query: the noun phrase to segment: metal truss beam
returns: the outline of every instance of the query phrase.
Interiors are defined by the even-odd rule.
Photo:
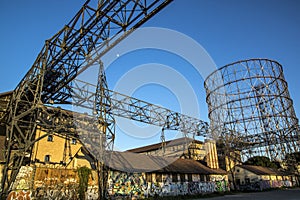
[[[48,53],[46,64],[47,63],[43,88],[42,101],[46,103],[51,100],[58,103],[63,103],[66,99],[70,97],[66,91],[66,85],[77,76],[77,74],[84,70],[92,64],[129,34],[145,22],[172,1],[170,0],[147,0],[143,1],[137,0],[124,0],[122,1],[115,0],[111,1],[105,1],[96,8],[93,7],[92,1],[87,1],[73,19],[61,30],[54,36],[47,41],[50,47],[46,48]],[[45,50],[40,53],[45,55]],[[35,63],[40,63],[38,59]]]
[[[191,134],[194,136],[207,136],[209,126],[207,122],[164,108],[147,102],[139,99],[135,98],[104,88],[105,92],[110,100],[110,104],[105,104],[107,112],[113,115],[157,126],[161,127],[165,130],[176,130],[181,132],[185,134]],[[74,80],[72,88],[70,90],[73,100],[67,103],[77,106],[83,107],[87,109],[94,110],[93,103],[96,97],[94,92],[96,87],[95,85],[82,81],[78,80]]]
[[[6,139],[5,163],[1,185],[1,195],[6,194],[12,189],[13,183],[21,166],[26,164],[26,159],[30,155],[41,115],[43,115],[43,105],[54,103],[65,103],[71,98],[69,88],[69,83],[79,75],[83,71],[91,65],[133,31],[144,23],[171,2],[171,0],[113,0],[99,1],[87,0],[79,11],[69,23],[52,37],[46,41],[44,46],[30,69],[13,92],[8,106],[3,115],[1,123],[6,125]]]

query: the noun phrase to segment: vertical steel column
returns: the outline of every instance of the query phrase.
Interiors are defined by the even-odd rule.
[[[100,199],[105,199],[107,191],[108,169],[107,162],[110,156],[113,151],[114,140],[115,136],[115,120],[113,116],[110,111],[111,103],[110,96],[108,92],[108,87],[103,63],[100,61],[98,80],[95,97],[95,113],[97,117],[100,133],[100,143],[99,147],[100,149],[97,155],[98,167],[98,183],[99,195]]]
[[[27,75],[13,93],[10,101],[8,110],[3,118],[6,122],[6,140],[5,163],[3,171],[3,176],[1,182],[1,195],[7,195],[10,190],[13,189],[13,183],[22,165],[29,162],[33,145],[32,141],[34,140],[40,114],[40,107],[42,103],[42,92],[48,52],[49,43],[47,41],[45,47],[39,55],[40,62],[36,63],[27,74]]]

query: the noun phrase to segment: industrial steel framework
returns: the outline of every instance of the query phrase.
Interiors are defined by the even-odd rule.
[[[95,1],[87,0],[80,10],[68,24],[46,42],[31,68],[11,94],[9,102],[5,108],[1,108],[1,126],[6,126],[6,140],[5,163],[1,185],[1,196],[7,195],[11,189],[21,166],[34,162],[30,159],[33,146],[39,139],[35,134],[38,129],[45,130],[48,134],[55,133],[82,139],[85,145],[91,148],[98,144],[97,149],[90,149],[99,159],[99,171],[103,172],[99,176],[99,199],[105,198],[105,189],[107,174],[103,161],[106,152],[112,151],[115,136],[114,129],[115,122],[113,115],[124,117],[159,126],[163,129],[170,129],[199,135],[203,135],[207,132],[208,124],[200,120],[189,117],[149,103],[108,90],[103,64],[101,63],[100,58],[129,34],[170,3],[172,0],[117,0]],[[95,63],[99,64],[100,68],[97,86],[75,80],[79,74]],[[56,105],[71,104],[92,110],[92,115],[74,112],[62,109]],[[93,87],[93,91],[87,89]]]
[[[292,101],[289,94],[287,83],[284,78],[282,66],[278,62],[266,59],[250,59],[236,62],[225,66],[217,70],[207,77],[205,81],[205,87],[207,94],[207,101],[209,109],[209,114],[211,133],[215,138],[230,138],[230,143],[231,149],[240,150],[244,160],[254,156],[266,156],[273,160],[282,160],[287,153],[299,152],[299,140],[300,142],[298,120],[295,114]]]
[[[106,97],[110,102],[103,105],[106,111],[105,112],[113,115],[149,124],[161,127],[165,130],[177,130],[183,133],[187,134],[191,134],[195,136],[205,136],[208,132],[208,123],[204,121],[170,110],[148,102],[113,91],[106,88],[102,88],[104,93]],[[74,80],[74,84],[71,90],[70,90],[73,97],[72,101],[67,102],[75,106],[78,106],[93,110],[94,99],[98,97],[95,93],[96,86],[90,83],[85,82],[80,80]]]
[[[5,156],[6,161],[3,176],[1,183],[2,193],[7,193],[10,189],[15,179],[20,168],[24,163],[30,154],[35,138],[35,133],[42,116],[43,108],[43,104],[62,104],[72,97],[69,90],[71,81],[79,74],[91,65],[100,59],[100,57],[108,51],[131,32],[141,25],[171,2],[171,0],[125,0],[121,1],[115,0],[100,1],[98,2],[87,0],[79,11],[69,23],[51,38],[46,40],[45,44],[31,68],[13,92],[11,98],[7,111],[2,120],[6,126],[6,136],[7,138]],[[105,141],[107,147],[113,142]],[[98,115],[101,116],[101,111],[98,111]]]

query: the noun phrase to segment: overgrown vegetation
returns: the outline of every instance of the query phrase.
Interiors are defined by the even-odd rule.
[[[286,155],[284,161],[286,169],[288,172],[296,175],[296,180],[298,185],[300,185],[300,168],[299,170],[300,162],[300,152],[295,152]]]
[[[287,154],[285,157],[284,161],[287,167],[287,170],[291,172],[298,172],[298,165],[300,165],[300,152],[295,152],[293,153]]]
[[[277,169],[280,168],[280,164],[276,162],[272,162],[268,157],[260,156],[254,156],[256,157],[252,157],[247,160],[244,164],[248,165],[252,165],[266,167]]]
[[[86,192],[88,187],[88,183],[89,177],[91,173],[91,169],[87,168],[89,167],[83,166],[85,167],[81,167],[77,169],[77,171],[79,179],[79,189],[78,187],[79,198],[80,200],[84,200],[85,198],[85,192]]]

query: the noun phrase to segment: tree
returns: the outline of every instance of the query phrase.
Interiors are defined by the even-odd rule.
[[[300,152],[293,152],[295,153],[286,154],[286,155],[283,161],[287,171],[292,174],[296,175],[296,179],[298,187],[300,184]]]
[[[229,181],[230,185],[232,184],[234,191],[235,189],[236,191],[237,187],[235,180],[234,168],[236,164],[237,165],[241,164],[241,160],[240,151],[238,147],[239,141],[234,134],[224,134],[221,141],[221,139],[217,139],[217,144],[218,158],[220,167],[230,173],[231,179],[229,177]]]
[[[300,152],[293,152],[295,153],[286,154],[285,159],[286,160],[291,160],[291,159],[297,162],[298,163],[300,163]]]
[[[87,168],[89,167],[83,166],[85,167],[81,167],[77,169],[78,176],[79,178],[79,198],[80,200],[84,200],[85,198],[85,192],[86,192],[88,187],[88,183],[89,177],[91,173],[91,169]]]
[[[286,154],[285,158],[284,159],[284,163],[287,169],[287,171],[291,172],[293,173],[298,172],[298,167],[300,164],[300,152],[293,152],[295,153]]]
[[[250,158],[243,164],[248,165],[252,165],[266,167],[277,169],[281,166],[276,162],[272,162],[268,157],[262,156],[255,156]]]

